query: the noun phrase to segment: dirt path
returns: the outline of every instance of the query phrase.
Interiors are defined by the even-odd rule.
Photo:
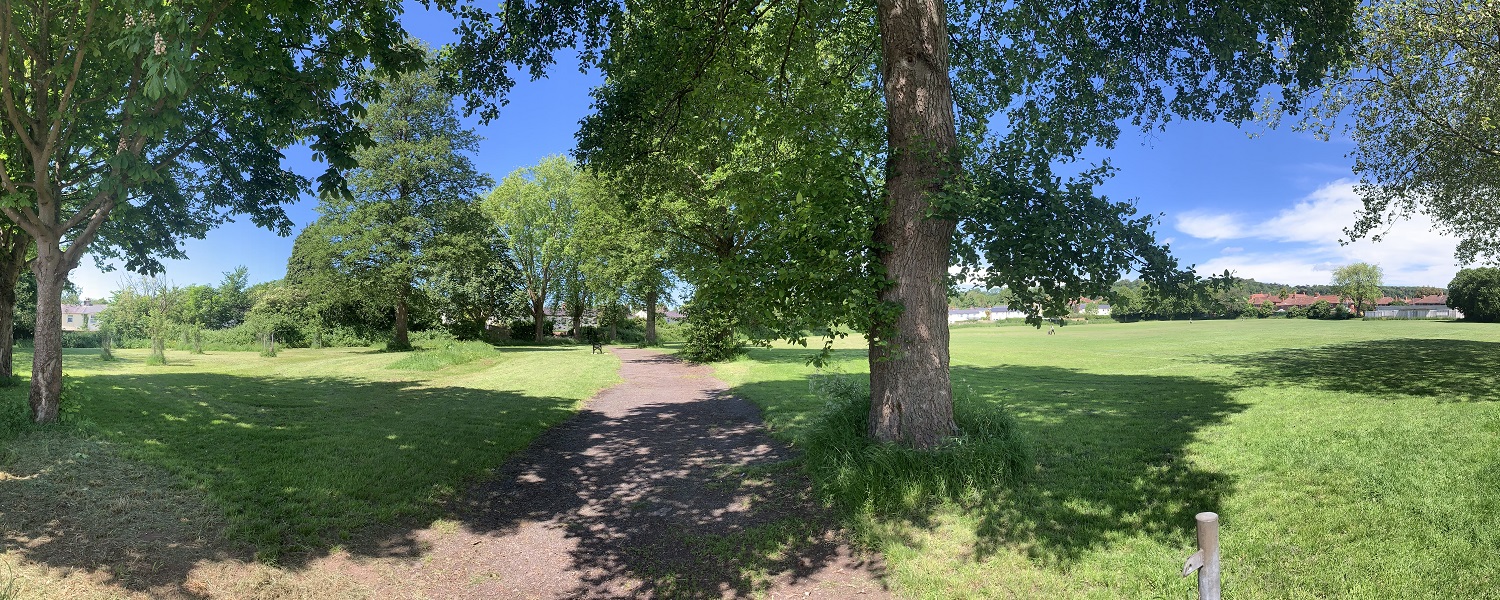
[[[853,555],[835,532],[831,517],[809,498],[809,484],[795,467],[785,464],[791,451],[767,434],[753,405],[732,396],[707,367],[691,366],[651,350],[617,349],[625,381],[593,398],[575,418],[545,433],[456,509],[458,526],[424,531],[406,539],[417,558],[394,568],[362,569],[354,563],[339,569],[375,589],[377,597],[488,598],[749,597],[782,598],[888,598],[879,579],[879,563]]]

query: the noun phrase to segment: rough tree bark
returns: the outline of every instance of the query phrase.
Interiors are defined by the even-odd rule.
[[[29,393],[29,401],[35,423],[51,423],[58,419],[62,381],[61,336],[61,298],[66,275],[70,269],[56,239],[37,238],[38,256],[31,266],[37,280],[37,312],[34,341],[32,377]]]
[[[646,293],[646,317],[644,337],[644,343],[649,346],[653,346],[657,343],[656,322],[656,310],[658,299],[657,291],[653,290]]]
[[[395,328],[392,346],[399,349],[405,349],[410,347],[408,331],[408,305],[406,296],[403,294],[398,297],[395,307]]]
[[[879,299],[903,307],[893,322],[877,322],[869,353],[872,401],[868,434],[877,441],[904,443],[916,448],[933,448],[956,432],[949,375],[949,348],[945,278],[949,264],[950,244],[957,223],[950,217],[929,217],[929,199],[957,174],[957,137],[949,72],[948,39],[943,1],[881,0],[878,7],[884,89],[888,113],[888,157],[885,191],[888,215],[875,231],[875,241],[888,282]]]
[[[0,266],[0,379],[8,380],[14,376],[13,364],[15,311],[17,300],[17,287],[20,276],[26,265],[26,257],[31,245],[30,237],[16,227],[12,226],[0,229],[0,260],[4,261]]]
[[[541,343],[544,339],[544,324],[545,314],[544,297],[538,296],[532,299],[532,312],[534,320],[534,341]]]

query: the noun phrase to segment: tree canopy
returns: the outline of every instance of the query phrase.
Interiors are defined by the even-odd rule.
[[[408,349],[408,313],[420,286],[448,268],[439,258],[463,259],[460,253],[439,251],[439,247],[469,228],[476,213],[471,207],[493,180],[475,169],[471,155],[478,150],[479,136],[462,124],[453,103],[455,97],[438,89],[439,74],[434,66],[422,70],[379,78],[380,95],[359,120],[374,143],[355,152],[357,166],[350,176],[352,196],[325,196],[320,204],[319,229],[331,239],[334,267],[369,301],[394,306],[396,318],[391,348]],[[505,255],[486,257],[503,263]]]
[[[281,206],[298,199],[312,182],[282,167],[282,149],[304,139],[329,168],[318,180],[323,191],[342,192],[341,170],[353,167],[353,150],[369,138],[358,124],[363,71],[371,66],[382,72],[405,71],[424,60],[395,21],[401,5],[393,0],[251,4],[229,0],[76,0],[55,2],[10,2],[0,12],[0,127],[21,168],[0,170],[4,214],[36,240],[38,307],[31,399],[33,418],[42,422],[55,421],[61,382],[59,291],[67,275],[100,237],[108,241],[99,251],[118,248],[130,270],[158,272],[157,257],[178,255],[178,239],[201,235],[231,214],[245,214],[258,225],[285,232],[291,226]]]
[[[1356,314],[1374,306],[1376,300],[1380,299],[1383,274],[1382,269],[1377,265],[1361,262],[1335,268],[1332,274],[1332,284],[1338,288],[1339,295],[1353,303]]]
[[[636,3],[505,3],[491,19],[472,8],[454,58],[474,105],[513,86],[512,67],[541,75],[558,49],[582,46],[582,62],[604,70],[597,121],[585,125],[579,154],[589,163],[644,168],[676,194],[701,209],[689,216],[734,217],[718,236],[738,229],[754,238],[790,240],[803,233],[811,242],[793,243],[759,261],[753,249],[736,249],[751,260],[704,280],[726,289],[707,297],[773,297],[765,324],[790,330],[857,314],[871,340],[872,437],[932,448],[953,432],[945,314],[948,269],[954,263],[988,270],[988,284],[1042,292],[1041,305],[1107,287],[1132,266],[1171,288],[1189,279],[1151,235],[1152,219],[1136,215],[1133,205],[1101,199],[1091,191],[1108,166],[1098,165],[1067,181],[1053,173],[1054,165],[1074,159],[1085,146],[1114,144],[1122,121],[1155,127],[1175,117],[1245,119],[1252,115],[1262,89],[1278,85],[1290,105],[1342,55],[1355,2],[1348,0],[1287,4],[1253,2],[1136,4],[1049,1],[935,3],[893,0],[879,3]],[[874,163],[871,170],[849,169],[853,176],[800,178],[810,169],[736,169],[734,161],[766,151],[819,165]],[[825,140],[837,140],[823,157],[810,152]],[[875,123],[885,131],[884,140],[864,129]],[[671,164],[697,180],[671,175]],[[845,271],[829,279],[829,267]]]
[[[1420,213],[1431,217],[1440,229],[1459,238],[1457,257],[1468,263],[1482,257],[1500,261],[1500,116],[1500,48],[1495,32],[1500,26],[1500,9],[1490,0],[1392,0],[1362,5],[1357,24],[1362,41],[1350,61],[1335,63],[1327,87],[1307,124],[1324,135],[1344,131],[1357,143],[1352,153],[1359,181],[1356,189],[1365,204],[1349,234],[1378,239],[1388,223]],[[1345,115],[1351,115],[1343,128],[1337,127]]]
[[[532,315],[535,341],[543,341],[546,303],[557,293],[561,283],[570,277],[577,264],[569,243],[574,237],[580,196],[591,192],[585,175],[580,173],[573,161],[561,156],[551,156],[534,166],[518,169],[506,176],[484,201],[484,210],[509,240]]]
[[[1500,322],[1500,267],[1461,269],[1449,285],[1448,305],[1463,312],[1465,320],[1484,322]]]

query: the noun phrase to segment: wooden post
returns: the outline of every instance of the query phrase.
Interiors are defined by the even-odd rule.
[[[1182,573],[1184,577],[1196,571],[1198,578],[1199,600],[1221,600],[1221,571],[1219,547],[1219,516],[1212,512],[1203,512],[1196,515],[1198,551],[1187,560]]]

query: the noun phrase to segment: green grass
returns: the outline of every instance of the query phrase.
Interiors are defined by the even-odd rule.
[[[363,349],[282,350],[277,358],[263,358],[249,352],[214,352],[203,356],[171,351],[166,366],[145,366],[145,350],[116,350],[118,361],[99,361],[96,350],[67,351],[65,367],[77,390],[76,415],[82,432],[108,443],[119,455],[165,471],[189,488],[200,490],[225,517],[229,541],[250,546],[261,559],[273,561],[320,552],[379,527],[428,522],[441,513],[441,504],[541,432],[571,415],[584,399],[618,380],[618,361],[611,355],[590,355],[587,348],[489,348],[482,357],[423,363],[424,373],[393,369],[396,363],[444,351],[392,354]],[[30,434],[12,415],[24,409],[25,386],[0,390],[8,417],[0,419],[0,443],[12,444]]]
[[[1106,324],[1061,328],[1055,337],[1029,328],[964,328],[953,331],[953,375],[961,411],[996,410],[1012,417],[1035,465],[1022,481],[972,498],[938,499],[907,513],[855,509],[861,502],[833,485],[822,490],[840,502],[859,537],[884,552],[894,588],[909,597],[1193,598],[1193,580],[1178,577],[1183,560],[1192,552],[1193,513],[1207,510],[1221,513],[1226,598],[1500,598],[1500,382],[1500,326],[1449,322],[1257,320]],[[777,434],[805,445],[822,431],[813,425],[826,402],[811,391],[805,349],[753,349],[749,357],[717,368],[739,393],[760,404]],[[845,341],[835,367],[851,373],[866,372],[864,351]]]
[[[435,371],[451,366],[465,364],[481,359],[496,356],[495,346],[482,342],[474,341],[459,342],[451,341],[431,344],[434,347],[418,347],[403,358],[388,365],[388,369],[418,371]]]

